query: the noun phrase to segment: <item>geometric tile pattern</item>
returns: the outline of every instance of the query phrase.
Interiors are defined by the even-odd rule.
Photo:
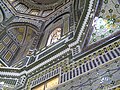
[[[17,45],[13,44],[10,49],[11,49],[12,52],[15,52],[17,48]]]
[[[3,41],[6,45],[10,43],[11,39],[7,36],[3,39]]]
[[[9,51],[8,50],[4,57],[8,62],[11,58],[12,56],[12,53]]]
[[[2,44],[4,43],[0,43],[0,52],[6,47]]]

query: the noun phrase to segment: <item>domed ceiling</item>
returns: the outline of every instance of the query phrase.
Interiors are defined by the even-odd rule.
[[[24,4],[28,7],[32,8],[33,9],[37,9],[42,10],[51,9],[55,8],[63,3],[65,0],[14,0]]]
[[[59,0],[32,0],[35,2],[41,4],[52,4],[57,2]]]
[[[66,4],[64,3],[68,3],[70,1],[68,0],[8,0],[8,4],[9,2],[11,7],[12,5],[13,10],[14,9],[19,13],[33,15],[43,17],[47,17],[48,16],[53,12],[59,8],[60,8]]]

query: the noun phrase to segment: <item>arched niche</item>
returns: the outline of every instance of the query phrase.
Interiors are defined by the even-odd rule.
[[[53,44],[58,42],[61,38],[62,37],[66,35],[66,37],[69,32],[69,21],[70,15],[68,11],[67,13],[63,13],[63,14],[57,17],[53,20],[50,20],[52,21],[47,24],[46,25],[43,30],[43,35],[42,40],[40,45],[40,49],[46,46],[49,46]],[[57,36],[57,38],[55,37],[53,36]],[[55,38],[54,39],[54,40],[51,39]]]
[[[7,26],[5,30],[5,33],[2,34],[3,38],[0,41],[0,46],[1,44],[3,48],[1,52],[2,58],[4,61],[5,62],[10,66],[16,62],[20,61],[21,60],[29,54],[31,53],[28,53],[32,51],[31,50],[35,51],[33,50],[36,49],[35,39],[39,37],[37,37],[38,35],[38,28],[31,24],[27,23],[22,23],[24,22],[19,23],[15,22],[17,23],[13,23]]]

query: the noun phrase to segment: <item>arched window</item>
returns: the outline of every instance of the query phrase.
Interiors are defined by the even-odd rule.
[[[47,44],[47,46],[58,41],[61,37],[61,28],[56,28],[49,36]]]

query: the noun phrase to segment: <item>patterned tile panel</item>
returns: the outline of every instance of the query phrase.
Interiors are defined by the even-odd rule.
[[[11,59],[12,55],[13,54],[9,51],[5,54],[4,58],[8,61]]]

